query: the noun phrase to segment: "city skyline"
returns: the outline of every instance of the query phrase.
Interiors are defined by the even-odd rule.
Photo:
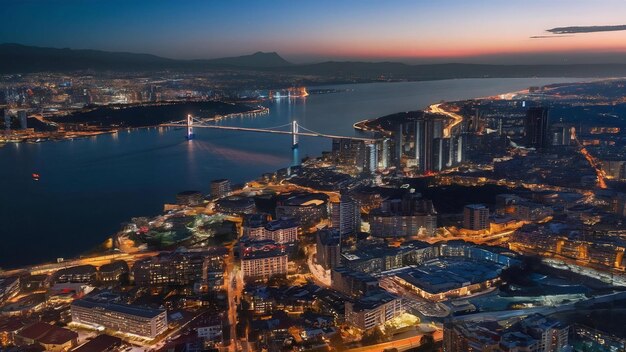
[[[5,15],[0,23],[0,166],[3,183],[0,213],[0,351],[103,352],[468,352],[626,352],[626,151],[626,0],[532,0],[520,2],[441,0],[233,1],[0,0]]]
[[[304,63],[330,60],[397,61],[412,63],[445,62],[517,63],[593,63],[626,62],[626,28],[620,15],[626,11],[626,3],[619,1],[605,1],[603,7],[589,1],[530,1],[523,4],[486,1],[469,3],[452,0],[434,3],[394,1],[392,5],[373,2],[275,2],[271,4],[246,1],[223,3],[190,1],[183,3],[137,1],[130,3],[115,1],[105,3],[74,1],[4,1],[13,11],[0,25],[0,42],[49,47],[147,53],[176,59],[201,59],[244,55],[259,51],[277,52],[291,62]]]

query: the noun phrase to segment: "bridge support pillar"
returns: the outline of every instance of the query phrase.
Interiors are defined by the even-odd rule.
[[[193,129],[193,119],[191,114],[188,114],[187,119],[187,139],[190,140],[194,139],[195,137],[195,135]]]
[[[292,132],[291,130],[292,136],[292,149],[294,149],[298,147],[298,131],[299,127],[297,121],[294,120],[292,123]]]

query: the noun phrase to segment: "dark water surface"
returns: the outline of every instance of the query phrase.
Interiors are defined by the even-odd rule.
[[[290,136],[272,134],[196,129],[196,141],[185,141],[185,130],[152,128],[129,131],[78,140],[32,144],[9,144],[0,149],[0,267],[8,268],[51,260],[55,258],[73,256],[92,248],[119,229],[120,223],[136,216],[152,216],[160,213],[165,202],[173,202],[176,192],[193,189],[208,193],[210,179],[229,178],[235,183],[241,183],[258,177],[262,173],[291,165]],[[434,102],[473,98],[523,89],[531,86],[562,82],[576,82],[574,78],[531,78],[527,79],[472,79],[401,83],[380,83],[326,87],[347,90],[338,93],[311,95],[305,99],[268,102],[270,114],[255,118],[236,118],[222,123],[230,125],[253,127],[279,126],[295,119],[302,125],[315,131],[343,135],[356,135],[351,125],[357,121],[402,111],[421,109]],[[316,156],[331,146],[330,140],[311,137],[300,140],[300,156]],[[30,176],[35,172],[41,174],[41,180],[35,183]]]

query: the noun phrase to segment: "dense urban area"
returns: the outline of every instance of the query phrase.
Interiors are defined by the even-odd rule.
[[[354,124],[361,137],[332,138],[332,149],[238,186],[227,179],[206,180],[206,189],[183,190],[157,216],[129,218],[98,253],[0,271],[0,350],[13,351],[397,351],[626,351],[626,80],[610,79],[583,83],[553,84],[495,96],[455,102],[434,102],[424,111],[401,112]],[[0,79],[0,146],[11,143],[49,143],[135,128],[191,125],[241,116],[261,118],[268,112],[261,102],[273,99],[305,99],[312,94],[334,94],[338,91],[293,86],[293,77],[216,73],[121,74],[84,72],[11,74]],[[191,119],[182,114],[191,106],[199,113]]]

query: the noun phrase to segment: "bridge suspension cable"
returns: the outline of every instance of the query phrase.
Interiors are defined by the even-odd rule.
[[[193,127],[240,131],[257,132],[284,134],[289,134],[293,136],[292,145],[293,147],[297,147],[299,136],[319,137],[330,138],[359,140],[368,143],[375,143],[379,138],[371,137],[358,137],[334,135],[318,132],[307,128],[301,125],[296,121],[277,126],[257,128],[247,127],[227,126],[223,126],[201,120],[190,115],[188,115],[187,119],[163,124],[160,126],[171,127],[179,127],[186,126],[187,130],[187,138],[191,140],[194,136]],[[285,127],[290,127],[289,130],[279,130]]]

